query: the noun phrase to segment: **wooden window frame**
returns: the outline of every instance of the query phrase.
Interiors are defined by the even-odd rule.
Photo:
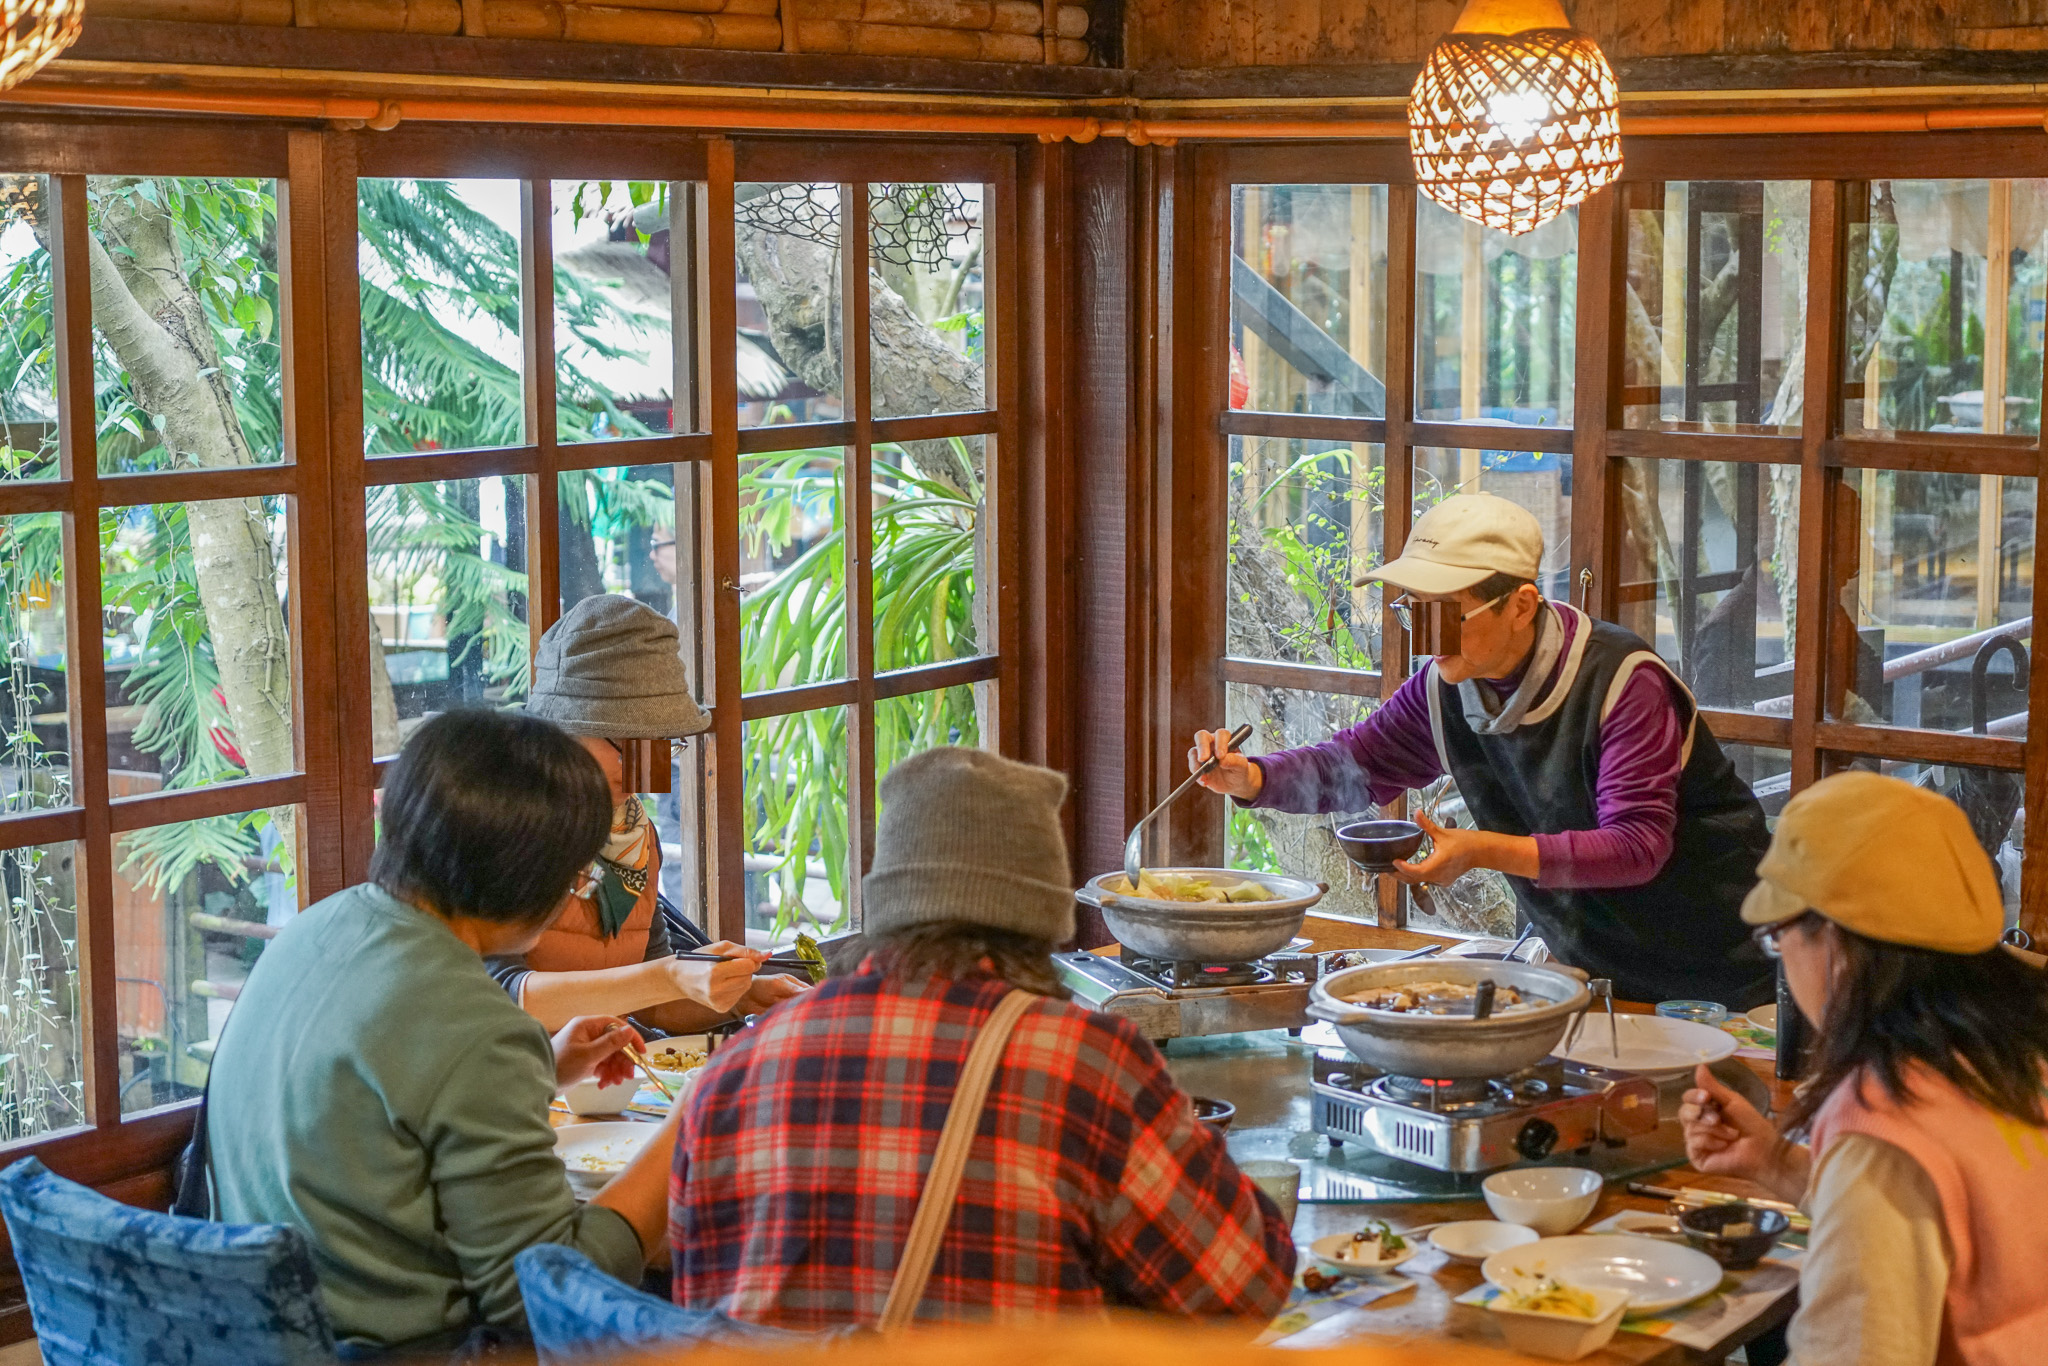
[[[1823,566],[1836,551],[1835,508],[1844,467],[2043,478],[2048,472],[2040,436],[1843,433],[1841,426],[1845,195],[1878,178],[2027,178],[2048,176],[2048,144],[2003,132],[1898,138],[1856,134],[1794,138],[1629,139],[1622,183],[1580,205],[1574,420],[1570,432],[1486,428],[1488,449],[1573,453],[1571,585],[1597,615],[1611,619],[1619,606],[1619,460],[1768,462],[1801,468],[1799,563]],[[1390,144],[1329,143],[1185,144],[1170,152],[1185,190],[1172,247],[1176,323],[1168,360],[1178,401],[1152,475],[1175,501],[1207,511],[1160,525],[1160,557],[1171,569],[1171,610],[1160,614],[1153,647],[1171,668],[1172,687],[1141,723],[1165,762],[1140,775],[1159,793],[1190,732],[1218,723],[1232,682],[1385,698],[1408,676],[1405,642],[1390,613],[1383,617],[1383,657],[1378,675],[1224,656],[1224,474],[1233,434],[1378,442],[1385,448],[1384,555],[1398,555],[1412,517],[1412,453],[1417,446],[1472,445],[1462,425],[1413,418],[1415,189],[1405,149]],[[1626,186],[1650,181],[1807,180],[1811,187],[1804,406],[1797,435],[1666,432],[1623,427],[1620,375],[1627,222],[1616,206]],[[1231,190],[1239,184],[1383,184],[1388,186],[1387,414],[1383,420],[1231,410],[1221,342],[1227,334]],[[1791,717],[1706,709],[1701,714],[1719,739],[1790,750],[1794,791],[1853,756],[2024,771],[2027,778],[2022,925],[2039,938],[2048,928],[2048,726],[2032,725],[2026,740],[1844,722],[1824,708],[1825,642],[1795,650]],[[1176,862],[1207,865],[1222,859],[1222,825],[1213,812],[1190,808],[1166,817],[1166,854]],[[1801,621],[1824,621],[1826,573],[1802,574],[1797,609]],[[1382,880],[1381,924],[1403,924],[1406,911],[1390,880]],[[2028,711],[2048,717],[2048,670],[2034,669]],[[2033,591],[2036,620],[2048,609],[2048,587],[2037,578]]]
[[[717,936],[745,938],[740,723],[818,706],[853,707],[851,901],[873,852],[875,702],[963,684],[990,690],[984,746],[1017,755],[1028,742],[1022,633],[1039,597],[1022,583],[1026,496],[1046,452],[1025,443],[1022,250],[1038,240],[1021,222],[1020,149],[1007,141],[744,140],[690,131],[408,126],[386,133],[191,119],[41,116],[3,119],[8,173],[48,175],[61,446],[57,479],[0,483],[0,515],[63,514],[72,805],[0,817],[0,848],[72,841],[78,853],[79,1026],[88,1124],[4,1145],[0,1163],[28,1154],[134,1204],[166,1205],[170,1161],[190,1131],[192,1101],[122,1117],[111,889],[116,837],[133,829],[287,803],[301,805],[299,887],[302,906],[365,878],[374,842],[374,799],[388,761],[372,752],[367,634],[337,624],[368,620],[366,491],[381,485],[506,475],[527,479],[529,624],[533,639],[559,616],[557,475],[624,464],[674,465],[681,564],[678,607],[713,724],[682,793],[701,910]],[[736,176],[835,182],[857,210],[871,182],[975,182],[985,186],[985,410],[975,413],[875,419],[869,398],[867,269],[845,269],[846,421],[741,430],[737,420],[733,193]],[[281,464],[115,476],[97,472],[86,210],[90,175],[269,177],[277,184],[284,428]],[[100,616],[99,510],[104,507],[259,494],[286,500],[296,765],[292,772],[161,794],[109,799]],[[522,183],[521,264],[527,441],[504,449],[365,456],[356,183],[369,176],[518,178]],[[675,210],[676,433],[641,439],[560,445],[554,433],[552,182],[625,176],[670,182]],[[848,447],[849,678],[827,684],[743,696],[739,690],[738,457],[828,443]],[[869,472],[875,443],[960,435],[988,438],[984,509],[993,589],[981,654],[920,667],[874,671]],[[865,220],[844,235],[847,266],[865,262]],[[0,1313],[0,1341],[27,1336],[23,1313]]]

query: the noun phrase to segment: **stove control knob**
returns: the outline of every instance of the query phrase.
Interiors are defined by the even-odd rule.
[[[1517,1134],[1514,1145],[1517,1151],[1527,1160],[1542,1160],[1553,1151],[1560,1137],[1557,1127],[1549,1121],[1539,1118],[1532,1118],[1523,1125]]]

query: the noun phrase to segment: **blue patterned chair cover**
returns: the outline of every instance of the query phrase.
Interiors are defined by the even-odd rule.
[[[748,1324],[715,1310],[687,1310],[621,1283],[571,1247],[542,1243],[518,1253],[515,1263],[540,1366],[564,1366],[607,1358],[624,1349],[650,1345],[679,1346],[739,1345],[761,1347],[812,1346],[820,1339],[815,1335]]]
[[[273,1225],[229,1225],[182,1218],[123,1205],[49,1171],[30,1157],[0,1171],[0,1204],[23,1281],[46,1366],[209,1366],[304,1366],[335,1361],[335,1343],[305,1242],[297,1229]]]

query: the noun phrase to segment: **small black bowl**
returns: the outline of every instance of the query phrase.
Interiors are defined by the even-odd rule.
[[[1236,1108],[1232,1103],[1216,1099],[1196,1096],[1191,1098],[1197,1119],[1213,1128],[1220,1134],[1228,1130],[1235,1116]]]
[[[1359,865],[1376,870],[1409,858],[1420,848],[1426,834],[1418,824],[1403,820],[1375,820],[1348,824],[1336,830],[1336,838],[1346,855]]]
[[[1789,1218],[1781,1211],[1744,1204],[1706,1206],[1686,1211],[1679,1216],[1679,1225],[1690,1243],[1727,1269],[1751,1268],[1767,1253],[1789,1226]],[[1749,1233],[1731,1236],[1726,1232],[1730,1226],[1748,1225]]]

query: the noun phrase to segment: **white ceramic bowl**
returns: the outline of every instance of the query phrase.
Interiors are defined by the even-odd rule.
[[[1601,1313],[1594,1319],[1506,1308],[1498,1298],[1488,1304],[1513,1350],[1548,1359],[1571,1361],[1579,1359],[1606,1345],[1615,1335],[1630,1299],[1625,1291],[1588,1289]]]
[[[1747,1012],[1745,1017],[1749,1023],[1758,1028],[1771,1031],[1775,1033],[1778,1027],[1778,1006],[1774,1003],[1758,1007]]]
[[[1430,1243],[1455,1261],[1477,1265],[1494,1253],[1537,1241],[1541,1235],[1536,1230],[1525,1225],[1489,1220],[1469,1220],[1440,1224],[1430,1236]]]
[[[1404,1248],[1370,1265],[1357,1262],[1338,1260],[1336,1255],[1340,1248],[1352,1240],[1351,1233],[1337,1233],[1318,1238],[1310,1246],[1311,1255],[1317,1267],[1326,1274],[1338,1276],[1361,1276],[1390,1270],[1413,1258],[1419,1250],[1418,1241],[1414,1236],[1403,1235],[1406,1244]]]
[[[564,1126],[556,1132],[555,1151],[564,1164],[572,1191],[581,1198],[589,1198],[603,1188],[639,1151],[658,1129],[656,1124],[625,1121],[590,1123]]]
[[[1480,1269],[1486,1281],[1506,1290],[1543,1276],[1590,1291],[1619,1291],[1628,1295],[1630,1312],[1646,1315],[1677,1307],[1717,1290],[1723,1280],[1723,1269],[1708,1256],[1688,1246],[1629,1234],[1603,1234],[1550,1238],[1489,1256]]]
[[[1585,1168],[1541,1167],[1496,1172],[1485,1179],[1481,1187],[1487,1207],[1501,1222],[1526,1226],[1547,1237],[1567,1233],[1583,1222],[1597,1203],[1604,1182],[1599,1174]]]
[[[1588,1012],[1567,1046],[1556,1050],[1558,1056],[1584,1064],[1633,1072],[1660,1084],[1691,1076],[1697,1064],[1717,1062],[1733,1054],[1739,1045],[1733,1035],[1713,1026],[1652,1015],[1628,1014],[1615,1016],[1612,1036],[1605,1015]]]
[[[565,1089],[563,1097],[571,1113],[579,1116],[619,1114],[623,1112],[636,1094],[641,1078],[636,1071],[625,1080],[613,1085],[602,1085],[593,1078],[578,1082]]]

